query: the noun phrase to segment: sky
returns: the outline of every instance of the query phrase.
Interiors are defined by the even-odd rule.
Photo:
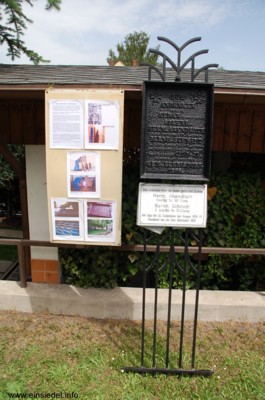
[[[209,63],[215,63],[226,70],[257,71],[265,71],[265,0],[164,0],[160,1],[144,0],[62,0],[61,11],[44,11],[46,0],[37,0],[32,8],[28,5],[23,5],[24,13],[34,21],[29,24],[23,39],[28,47],[38,52],[53,65],[107,65],[107,57],[110,48],[116,52],[117,43],[123,42],[126,35],[134,32],[145,31],[150,37],[149,48],[155,47],[160,44],[160,50],[176,62],[176,51],[168,44],[157,40],[158,36],[166,37],[181,47],[189,39],[201,36],[201,40],[188,46],[182,54],[182,63],[192,54],[200,50],[209,49],[208,54],[204,54],[197,57],[195,67],[201,67]],[[5,46],[0,46],[0,63],[9,64],[30,64],[27,58],[23,57],[12,62],[11,57],[6,57],[6,50]]]

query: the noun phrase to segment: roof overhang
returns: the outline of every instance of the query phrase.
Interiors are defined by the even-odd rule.
[[[27,100],[35,99],[36,100],[43,100],[44,98],[45,91],[49,89],[73,89],[77,90],[96,89],[123,89],[126,95],[126,98],[131,99],[140,100],[142,95],[142,85],[123,85],[91,84],[80,84],[54,85],[48,86],[45,84],[27,84],[23,85],[0,85],[0,99]],[[214,86],[214,98],[216,103],[221,103],[252,104],[265,104],[265,89],[227,88]]]

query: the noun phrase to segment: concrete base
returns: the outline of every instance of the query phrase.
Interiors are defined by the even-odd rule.
[[[14,310],[24,312],[46,312],[57,315],[79,315],[85,317],[142,320],[142,289],[134,288],[94,289],[82,289],[67,285],[56,285],[41,283],[28,283],[27,288],[21,289],[20,282],[0,281],[0,310]],[[225,321],[229,320],[251,322],[265,321],[265,292],[242,292],[214,291],[200,290],[199,313],[198,320],[203,321]],[[167,320],[168,289],[158,289],[158,320]],[[172,297],[172,320],[179,320],[181,315],[182,290],[173,290]],[[186,307],[185,316],[187,320],[194,320],[194,309],[195,291],[189,289],[186,293]],[[153,319],[154,289],[146,289],[146,319]]]

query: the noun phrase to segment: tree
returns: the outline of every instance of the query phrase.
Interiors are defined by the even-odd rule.
[[[19,189],[18,178],[14,171],[1,154],[0,155],[0,216],[4,213],[8,218],[11,216],[13,209],[20,210],[19,200],[20,202]],[[7,145],[8,148],[20,164],[21,168],[25,168],[25,161],[24,146],[20,145]]]
[[[24,54],[35,64],[42,62],[49,62],[36,52],[27,48],[22,38],[23,35],[28,23],[34,22],[23,13],[23,3],[27,3],[32,7],[35,0],[0,0],[0,19],[1,23],[5,18],[5,24],[0,24],[0,45],[6,44],[8,49],[7,56],[11,56],[12,60],[19,57]],[[45,10],[49,10],[53,9],[60,10],[61,0],[46,0]]]
[[[118,43],[116,46],[118,52],[117,56],[111,48],[109,52],[107,60],[108,63],[112,62],[117,63],[115,62],[121,61],[125,65],[129,66],[132,65],[132,61],[135,60],[139,63],[143,62],[147,62],[156,65],[158,64],[157,60],[159,55],[148,53],[148,46],[150,38],[146,33],[142,31],[138,32],[134,31],[133,33],[126,35],[123,43]],[[155,47],[158,51],[159,46]]]

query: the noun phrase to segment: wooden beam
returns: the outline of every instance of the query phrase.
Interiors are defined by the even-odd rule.
[[[44,240],[13,239],[4,239],[0,238],[0,244],[4,244],[17,245],[20,241],[24,247],[33,246],[65,248],[87,249],[91,247],[96,247],[100,248],[100,246],[94,246],[82,244],[73,244],[65,243],[51,242]],[[265,248],[242,248],[220,247],[202,247],[201,252],[204,254],[220,254],[227,255],[231,254],[248,255],[256,255],[265,256]],[[120,246],[111,246],[111,250],[115,251],[142,252],[145,250],[145,245],[122,245]],[[198,246],[189,246],[188,249],[190,254],[194,254],[198,253]],[[157,247],[156,245],[146,245],[146,251],[149,252],[155,252]],[[184,253],[186,247],[182,246],[174,246],[175,251],[178,253]],[[164,245],[160,247],[160,252],[166,253],[170,251],[170,246]]]

